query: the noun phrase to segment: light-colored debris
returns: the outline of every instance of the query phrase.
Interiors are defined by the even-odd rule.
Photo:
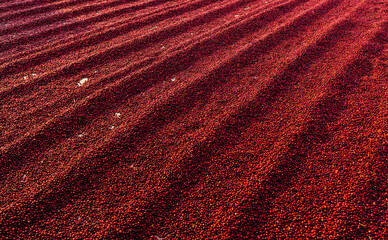
[[[78,86],[81,86],[89,80],[89,79],[85,77],[86,78],[82,78],[78,84]]]
[[[176,79],[177,78],[173,78],[170,80],[174,82]]]
[[[113,125],[108,128],[111,130],[115,128],[116,127]]]
[[[235,15],[234,16],[234,17],[238,17],[241,16],[237,14]]]
[[[133,170],[137,170],[137,167],[134,166],[134,164],[131,164],[130,168],[135,169]]]
[[[80,133],[82,134],[78,134],[78,138],[79,136],[80,138],[86,135],[86,133],[84,132]]]
[[[121,113],[117,112],[115,114],[115,118],[120,118],[121,117]]]

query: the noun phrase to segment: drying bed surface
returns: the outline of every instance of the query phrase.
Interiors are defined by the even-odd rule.
[[[0,237],[6,239],[338,239],[388,239],[388,69],[388,2],[383,0],[120,0],[0,0]]]

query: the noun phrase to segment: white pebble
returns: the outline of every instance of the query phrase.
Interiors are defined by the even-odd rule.
[[[77,135],[79,136],[77,137],[81,137],[80,138],[84,136],[85,134],[85,132],[82,133]]]
[[[173,78],[170,80],[174,82],[176,79],[177,78]]]
[[[115,117],[118,118],[120,118],[121,114],[122,113],[117,112],[116,114],[115,112]]]
[[[112,126],[109,127],[110,130],[114,129],[116,127],[112,125]]]
[[[28,77],[26,76],[22,77],[25,79],[23,80],[27,80]]]
[[[239,17],[241,15],[234,15],[234,17]]]

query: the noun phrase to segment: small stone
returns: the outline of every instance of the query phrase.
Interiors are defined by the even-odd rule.
[[[121,114],[122,113],[117,112],[116,114],[115,112],[115,117],[118,118],[120,118]]]
[[[114,129],[116,127],[112,125],[112,126],[109,127],[110,130]]]
[[[177,78],[173,78],[170,80],[174,82],[176,79]]]

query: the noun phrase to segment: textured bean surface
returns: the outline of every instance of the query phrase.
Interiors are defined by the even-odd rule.
[[[385,0],[105,0],[0,0],[0,239],[335,239],[388,239],[388,4]]]

